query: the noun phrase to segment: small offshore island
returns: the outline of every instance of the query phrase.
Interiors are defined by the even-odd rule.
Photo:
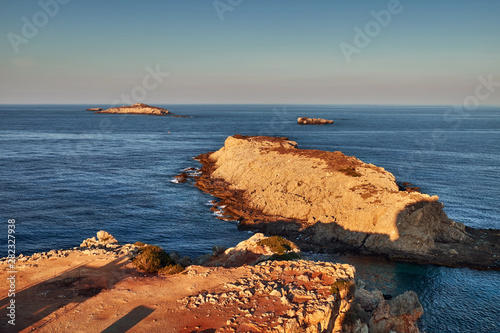
[[[103,110],[100,108],[91,108],[87,110],[92,111],[97,111],[94,113],[103,113],[126,114],[142,114],[149,115],[162,116],[172,114],[167,110],[162,108],[156,107],[141,103],[137,103],[129,106],[116,107]]]
[[[221,218],[238,220],[240,228],[258,230],[267,234],[284,236],[293,240],[304,250],[319,252],[351,252],[372,255],[382,255],[391,260],[417,262],[455,267],[464,266],[480,269],[500,270],[500,231],[491,229],[476,229],[467,227],[448,218],[438,197],[420,193],[411,188],[407,189],[398,185],[393,175],[384,169],[337,152],[297,149],[297,143],[284,138],[235,136],[226,139],[224,147],[217,151],[201,155],[196,158],[202,164],[201,175],[196,177],[196,187],[222,200],[215,204],[224,214]]]
[[[329,120],[325,119],[317,118],[299,117],[297,121],[299,125],[318,125],[333,124],[334,122],[333,120]]]

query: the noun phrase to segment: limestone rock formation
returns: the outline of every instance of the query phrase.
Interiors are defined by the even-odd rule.
[[[393,175],[384,169],[337,152],[298,149],[296,143],[285,138],[259,137],[247,137],[236,135],[227,139],[223,148],[216,152],[200,155],[197,159],[203,164],[202,175],[197,178],[196,186],[223,200],[216,204],[224,210],[224,215],[240,221],[240,227],[258,229],[271,233],[290,236],[304,249],[346,250],[385,255],[394,259],[427,262],[452,266],[460,265],[477,266],[491,268],[500,267],[500,234],[483,230],[467,228],[462,224],[449,219],[437,197],[413,191],[401,191]]]
[[[244,265],[252,265],[273,258],[300,258],[300,250],[295,244],[280,237],[267,237],[260,233],[256,233],[249,239],[239,243],[237,246],[223,250],[217,247],[214,247],[214,254],[203,263],[204,266],[236,267]],[[286,242],[287,248],[285,248],[281,251],[278,249],[265,245],[271,240],[275,240],[277,239]]]
[[[298,120],[298,124],[301,125],[316,125],[333,124],[333,120],[329,120],[318,118],[299,117]]]
[[[412,291],[408,291],[390,300],[381,302],[373,312],[369,324],[369,331],[375,333],[381,333],[393,331],[403,333],[418,333],[419,330],[415,323],[423,314],[423,309],[416,294]]]
[[[394,331],[400,333],[419,333],[417,322],[424,312],[416,293],[409,291],[388,300],[384,299],[383,295],[379,290],[367,291],[364,286],[358,284],[354,293],[354,298],[345,317],[349,319],[344,322],[343,328],[345,332],[350,332],[363,331],[371,333],[382,333]]]
[[[92,246],[96,247],[100,246],[102,247],[106,247],[115,245],[119,245],[117,240],[109,233],[105,231],[102,230],[97,233],[97,240],[96,237],[89,238],[85,240],[81,243],[80,247],[92,247]]]
[[[238,308],[239,313],[234,315],[226,321],[225,325],[218,327],[217,332],[233,332],[237,331],[254,332],[284,332],[288,333],[309,332],[313,333],[326,332],[340,332],[343,318],[353,298],[353,289],[347,286],[354,286],[354,268],[348,265],[298,260],[300,261],[267,261],[254,266],[244,266],[237,269],[244,269],[242,277],[235,281],[223,285],[223,289],[217,292],[206,292],[189,296],[179,300],[180,307],[199,311],[206,307],[228,309]],[[335,293],[331,293],[331,285],[341,280],[347,287]],[[184,274],[191,275],[199,274],[202,269],[197,266],[190,266]],[[208,271],[206,276],[207,280],[214,271]]]
[[[97,111],[101,111],[104,109],[100,108],[89,108],[85,110],[90,111],[95,111],[93,112]]]
[[[167,110],[162,108],[150,106],[142,103],[138,103],[128,106],[116,107],[96,112],[97,113],[110,113],[133,114],[145,114],[150,115],[163,116],[171,113]]]

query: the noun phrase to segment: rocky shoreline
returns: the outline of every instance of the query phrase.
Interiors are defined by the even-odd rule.
[[[418,333],[417,321],[424,312],[415,292],[406,292],[393,298],[385,296],[378,290],[368,291],[363,282],[355,280],[355,269],[351,265],[309,261],[302,258],[287,261],[277,260],[293,252],[300,257],[300,250],[291,242],[258,234],[232,248],[225,249],[215,246],[213,253],[190,261],[201,263],[188,265],[183,272],[168,276],[145,274],[132,266],[131,259],[136,255],[141,243],[120,245],[114,237],[105,231],[100,231],[97,236],[84,240],[81,245],[70,250],[55,250],[17,259],[16,301],[19,307],[16,330],[36,330],[42,332],[94,331],[125,329],[133,326],[135,330],[153,332],[284,332],[288,333],[301,332],[399,332]],[[5,278],[11,273],[7,259],[3,258],[0,264],[0,278]],[[0,312],[4,317],[8,310],[4,307]],[[138,319],[130,319],[132,312]],[[8,332],[10,328],[4,325],[3,329]]]
[[[201,175],[196,176],[196,187],[220,199],[215,207],[223,212],[222,218],[239,220],[239,228],[257,230],[272,235],[281,235],[293,240],[304,250],[320,252],[352,252],[371,255],[381,255],[391,260],[490,270],[500,270],[500,230],[472,229],[448,218],[442,209],[443,205],[436,196],[432,197],[413,190],[406,191],[398,186],[393,175],[383,169],[337,152],[327,152],[298,149],[296,143],[283,138],[261,137],[245,137],[236,135],[227,139],[224,147],[214,153],[203,154],[195,158],[202,164]]]

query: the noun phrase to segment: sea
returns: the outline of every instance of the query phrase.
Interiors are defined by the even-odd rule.
[[[442,106],[296,105],[156,105],[188,118],[160,117],[142,115],[94,114],[85,108],[108,105],[0,105],[0,215],[4,236],[0,237],[1,257],[7,256],[8,220],[15,220],[16,252],[25,255],[55,249],[68,249],[79,245],[83,239],[94,236],[98,230],[107,230],[122,243],[141,242],[160,245],[167,250],[194,257],[211,252],[212,245],[233,246],[252,235],[247,231],[238,230],[236,222],[219,220],[210,209],[212,197],[188,183],[178,184],[173,180],[184,168],[201,166],[192,157],[223,147],[226,137],[236,134],[282,136],[298,142],[300,148],[339,151],[384,168],[394,174],[398,181],[411,183],[425,193],[439,196],[449,217],[472,227],[500,229],[500,107],[463,108]],[[336,261],[355,265],[359,277],[371,288],[379,288],[384,294],[395,295],[411,289],[418,294],[425,312],[419,324],[424,332],[500,332],[500,272],[392,262],[349,255],[309,254],[315,260]],[[296,119],[301,116],[317,117],[335,120],[334,125],[314,126],[299,126]]]

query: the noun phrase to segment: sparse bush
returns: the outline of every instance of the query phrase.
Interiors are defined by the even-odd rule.
[[[133,244],[136,246],[141,247],[146,246],[146,244],[139,241],[137,241],[137,242]]]
[[[258,241],[257,244],[261,246],[265,246],[269,247],[272,251],[277,253],[281,255],[284,254],[292,249],[292,243],[282,237],[278,236],[272,236],[265,239]]]
[[[171,275],[179,273],[183,271],[184,269],[185,268],[181,265],[177,264],[171,264],[173,265],[169,265],[162,268],[157,272],[160,274],[167,275]]]
[[[175,265],[175,263],[165,251],[161,247],[152,245],[145,245],[139,249],[139,252],[136,257],[134,257],[132,261],[135,266],[139,269],[149,273],[157,273],[160,269],[170,265]]]
[[[288,261],[298,259],[300,258],[300,255],[295,252],[288,252],[290,253],[280,254],[275,254],[271,256],[268,260],[275,261]]]
[[[355,170],[355,168],[349,167],[350,168],[339,169],[338,171],[342,172],[347,175],[353,177],[360,177],[361,175],[360,173]]]
[[[347,290],[352,288],[353,289],[355,288],[355,284],[351,281],[343,279],[339,279],[332,284],[330,290],[332,294],[340,294],[341,291]],[[355,290],[351,290],[349,291],[353,291]]]

